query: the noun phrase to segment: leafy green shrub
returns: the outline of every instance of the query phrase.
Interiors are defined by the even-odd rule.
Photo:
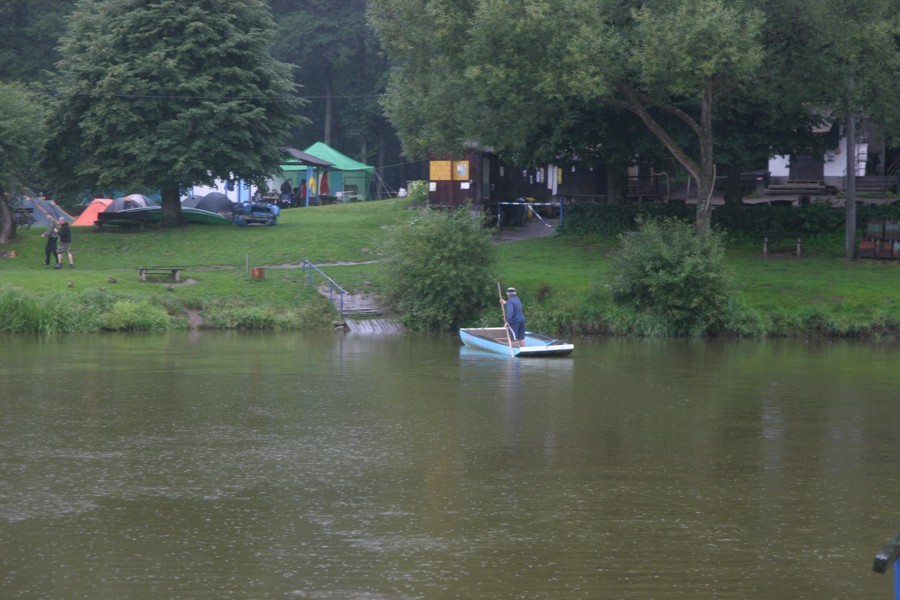
[[[164,331],[168,329],[170,324],[169,316],[163,308],[144,301],[134,301],[125,299],[115,300],[109,310],[101,316],[101,327],[106,330],[115,331]]]
[[[623,244],[621,252],[612,260],[610,288],[614,302],[633,308],[641,317],[642,331],[665,335],[682,334],[698,335],[728,329],[723,320],[728,312],[730,296],[735,293],[730,277],[726,274],[724,264],[724,235],[716,231],[699,236],[690,224],[672,219],[659,221],[648,221],[636,232],[622,236]]]
[[[408,200],[413,204],[426,205],[428,198],[428,183],[425,181],[413,181],[409,183],[408,192]]]
[[[488,231],[482,227],[482,216],[464,208],[447,211],[428,208],[409,224],[390,228],[383,248],[388,264],[388,275],[383,285],[386,300],[410,328],[429,330],[450,330],[476,315],[493,296],[492,284],[495,253]]]

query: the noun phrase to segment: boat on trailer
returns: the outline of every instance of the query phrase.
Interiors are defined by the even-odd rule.
[[[510,346],[506,328],[501,327],[493,328],[460,328],[459,333],[461,340],[466,346],[508,356],[523,357],[544,357],[567,356],[573,352],[574,344],[566,340],[562,340],[532,332],[526,332],[525,343],[522,347],[514,345]]]

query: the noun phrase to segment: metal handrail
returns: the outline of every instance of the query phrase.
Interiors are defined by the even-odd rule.
[[[315,265],[308,260],[304,260],[301,266],[301,268],[307,271],[307,285],[312,288],[312,282],[313,270],[320,274],[323,278],[329,282],[329,299],[334,304],[335,288],[339,293],[339,304],[338,306],[341,318],[343,320],[343,306],[344,296],[347,292]]]

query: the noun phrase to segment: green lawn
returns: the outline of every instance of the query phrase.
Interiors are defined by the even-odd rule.
[[[221,302],[279,306],[318,301],[307,287],[304,270],[274,267],[309,260],[317,264],[340,285],[350,291],[370,287],[389,275],[378,258],[386,227],[408,221],[416,216],[403,199],[286,210],[275,227],[245,227],[195,225],[176,230],[121,231],[99,232],[83,228],[73,228],[73,246],[77,268],[56,270],[43,266],[42,228],[19,229],[17,239],[4,250],[16,250],[17,258],[0,258],[0,282],[34,293],[64,292],[98,289],[129,297],[159,298],[191,305]],[[900,322],[900,262],[876,260],[846,261],[842,256],[842,239],[804,241],[805,258],[762,258],[758,244],[736,244],[728,249],[726,261],[747,304],[762,314],[778,319],[814,314],[846,325],[847,331],[873,321],[892,326]],[[497,245],[498,277],[502,284],[519,287],[527,300],[545,292],[567,304],[585,303],[602,291],[611,255],[618,249],[617,238],[573,238],[553,236]],[[183,276],[192,283],[172,288],[139,281],[135,268],[141,266],[184,266]],[[252,280],[245,271],[247,266],[267,266],[265,280]]]

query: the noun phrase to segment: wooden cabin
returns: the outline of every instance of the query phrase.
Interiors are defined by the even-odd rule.
[[[600,201],[605,199],[605,171],[575,164],[563,165],[551,164],[526,168],[511,165],[492,152],[472,149],[465,152],[462,157],[451,159],[432,159],[429,164],[429,204],[433,206],[450,207],[464,206],[468,203],[495,216],[498,214],[498,202],[511,202],[523,199],[533,202],[590,201]]]

